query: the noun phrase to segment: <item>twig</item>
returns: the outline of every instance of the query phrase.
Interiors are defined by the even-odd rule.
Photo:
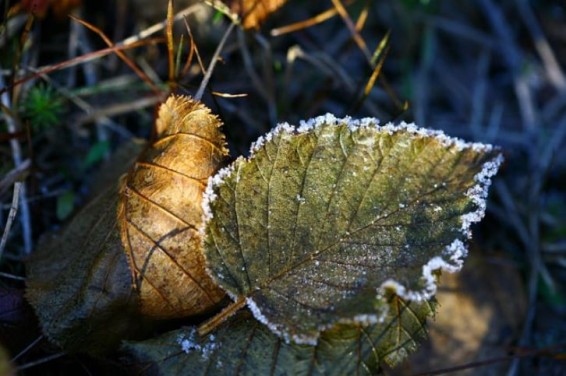
[[[137,48],[137,47],[154,43],[161,43],[164,38],[155,38],[132,43],[127,45],[114,45],[114,46],[98,50],[88,54],[76,57],[76,58],[40,68],[37,73],[19,79],[15,81],[9,86],[3,85],[3,80],[0,84],[0,94],[3,94],[12,88],[42,75],[45,75],[62,69],[71,67],[75,65],[85,63],[116,52],[118,50],[123,51],[128,49]]]
[[[267,91],[269,93],[268,110],[269,118],[271,123],[274,124],[277,122],[277,110],[276,105],[277,101],[276,96],[277,93],[273,79],[273,57],[271,51],[271,47],[269,41],[259,33],[254,34],[255,39],[263,50],[264,52],[263,56],[261,60],[263,69],[264,81],[266,85]]]
[[[10,360],[13,362],[14,362],[25,354],[40,342],[44,337],[45,336],[41,335],[33,341],[23,349],[15,356]]]
[[[3,253],[12,225],[13,221],[15,218],[17,213],[20,194],[22,183],[18,181],[14,183],[14,189],[13,193],[12,202],[9,213],[4,230],[2,238],[0,244],[0,260],[1,262]]]
[[[40,365],[67,355],[66,353],[62,352],[60,352],[34,361],[23,365],[16,368],[18,372],[19,371]]]
[[[340,15],[351,34],[354,41],[358,46],[364,55],[370,65],[371,65],[372,59],[371,55],[364,40],[361,36],[354,23],[350,17],[341,0],[331,0],[339,15]]]
[[[421,47],[423,58],[416,75],[414,99],[412,103],[415,121],[424,128],[427,124],[427,112],[429,108],[429,102],[431,98],[429,94],[431,70],[434,66],[433,58],[431,57],[437,52],[436,31],[434,24],[426,24],[423,33],[423,44],[422,42]]]
[[[333,17],[337,14],[336,8],[331,8],[312,18],[288,25],[273,29],[270,32],[271,36],[275,37],[307,28],[316,25],[325,21]]]
[[[22,226],[22,231],[24,247],[24,254],[30,254],[32,249],[32,235],[30,215],[29,206],[26,199],[26,187],[24,182],[22,182],[18,189],[19,191],[19,200],[20,218]],[[16,138],[10,139],[10,143],[14,165],[18,168],[23,164],[21,146]],[[8,133],[16,133],[18,128],[14,119],[12,116],[7,115],[5,116]],[[11,107],[10,99],[7,91],[4,91],[1,96],[1,102],[3,107],[10,109]],[[0,73],[0,87],[5,87],[3,76]]]
[[[558,352],[563,345],[559,344],[540,349],[529,349],[517,348],[511,354],[504,356],[492,358],[448,368],[414,374],[413,376],[431,376],[447,374],[452,374],[458,371],[485,366],[507,361],[514,359],[518,359],[530,357],[548,357],[552,358],[559,355]]]
[[[252,84],[257,92],[268,102],[272,99],[270,95],[262,83],[258,75],[254,69],[251,54],[245,40],[245,34],[243,30],[237,30],[237,38],[242,59],[243,64]]]
[[[75,126],[79,126],[102,118],[102,119],[133,111],[145,108],[154,105],[164,99],[160,96],[152,96],[150,97],[142,97],[134,101],[129,101],[124,103],[120,103],[100,109],[91,108],[90,112],[77,119]]]
[[[216,49],[212,58],[212,60],[206,72],[204,77],[194,98],[199,101],[201,100],[205,89],[208,84],[217,61],[222,50],[229,36],[234,28],[236,24],[231,22],[230,24],[221,40]]]
[[[0,182],[0,195],[7,191],[15,182],[24,180],[29,172],[31,164],[31,159],[26,159],[17,167],[13,169],[3,176]]]
[[[494,42],[492,36],[484,32],[477,30],[470,26],[463,24],[462,22],[438,16],[428,16],[424,17],[425,24],[426,23],[440,30],[448,32],[452,35],[459,37],[459,43],[464,43],[464,40],[472,42],[495,51],[497,47],[497,43]]]
[[[116,55],[125,63],[145,82],[149,85],[157,95],[160,91],[160,90],[152,80],[126,55],[120,50],[116,50]],[[78,22],[90,30],[94,32],[106,43],[108,47],[113,47],[115,44],[103,33],[101,29],[90,23],[86,21],[70,15],[70,18],[75,21]]]
[[[16,275],[11,274],[3,272],[0,272],[0,277],[3,277],[9,279],[21,281],[25,281],[26,279],[27,278]]]
[[[79,42],[80,38],[80,34],[84,28],[80,24],[73,22],[70,23],[69,40],[67,50],[67,58],[72,59],[77,56],[77,52],[80,47],[81,43]],[[67,73],[66,87],[71,88],[75,87],[76,83],[76,67],[71,67]]]
[[[532,36],[535,48],[536,48],[543,62],[550,81],[557,89],[562,91],[566,89],[566,79],[554,54],[549,44],[544,35],[536,18],[533,14],[531,8],[526,0],[517,1],[519,12],[523,20]]]
[[[194,55],[196,56],[197,62],[203,74],[206,70],[196,43],[194,43],[194,38],[189,24],[186,18],[184,18],[184,22],[190,39],[191,41],[191,50],[194,50]],[[188,72],[189,65],[187,61],[186,68]]]
[[[166,34],[167,47],[168,55],[168,72],[169,86],[174,84],[175,76],[174,46],[173,39],[173,29],[174,19],[173,4],[173,0],[169,0],[167,6],[166,30],[165,34]],[[171,89],[176,89],[172,86]]]
[[[514,35],[500,8],[490,0],[479,0],[479,3],[482,7],[486,16],[499,40],[498,46],[509,68],[514,80],[515,89],[525,128],[532,131],[535,126],[535,112],[531,92],[525,79],[521,77],[520,72],[521,56],[514,40]]]
[[[115,45],[128,45],[132,43],[137,42],[148,37],[149,36],[161,31],[166,27],[167,20],[152,25],[144,30],[133,36],[129,37],[118,43]],[[177,13],[174,18],[174,22],[180,20],[192,13],[198,10],[200,6],[199,4],[194,4],[186,8],[185,8]]]

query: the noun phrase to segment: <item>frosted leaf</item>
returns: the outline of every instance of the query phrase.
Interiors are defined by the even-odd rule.
[[[299,343],[314,344],[322,330],[341,322],[373,322],[387,313],[384,302],[389,290],[405,299],[421,302],[430,298],[436,291],[436,271],[443,270],[454,272],[461,268],[466,252],[464,241],[470,236],[470,225],[483,217],[488,187],[502,160],[499,152],[494,146],[467,142],[407,123],[379,125],[376,119],[338,119],[331,114],[300,123],[298,130],[288,124],[280,125],[253,146],[250,157],[238,159],[218,177],[210,178],[204,205],[212,215],[206,218],[204,241],[208,270],[217,283],[234,298],[244,297],[255,317],[284,339]]]
[[[365,327],[355,324],[340,324],[321,333],[321,340],[317,346],[299,345],[285,342],[252,317],[247,311],[242,311],[221,326],[214,336],[198,337],[195,328],[187,328],[168,333],[157,338],[140,342],[128,342],[123,348],[143,364],[152,363],[152,368],[157,374],[170,375],[177,374],[236,375],[375,375],[380,374],[382,365],[387,364],[390,368],[403,360],[406,355],[417,347],[418,343],[426,334],[424,325],[426,318],[432,314],[435,306],[429,302],[421,303],[407,303],[397,298],[390,300],[390,314],[382,316],[378,322],[373,315],[369,316],[361,315],[356,318],[356,322],[363,322]]]

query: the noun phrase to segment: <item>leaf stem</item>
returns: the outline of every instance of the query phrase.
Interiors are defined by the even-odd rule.
[[[229,305],[219,313],[198,327],[198,334],[201,336],[205,336],[211,332],[231,317],[246,305],[246,298],[243,296],[241,296],[231,304]]]

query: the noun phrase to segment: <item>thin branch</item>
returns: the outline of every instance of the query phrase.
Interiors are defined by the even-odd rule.
[[[61,352],[33,361],[25,364],[21,366],[17,367],[17,371],[21,371],[25,369],[31,368],[51,361],[67,355],[65,352]]]
[[[531,34],[535,47],[541,58],[550,81],[558,90],[564,91],[566,88],[566,79],[558,61],[548,42],[545,37],[543,32],[536,18],[533,13],[528,1],[524,0],[517,0],[519,12]]]
[[[12,202],[7,220],[2,238],[0,242],[0,260],[1,262],[3,253],[12,225],[17,213],[21,188],[23,183],[18,181],[14,183],[14,189],[13,193]]]
[[[19,192],[19,200],[20,218],[22,226],[22,231],[25,254],[30,254],[32,249],[32,239],[31,220],[29,206],[26,199],[26,188],[25,183],[22,182],[17,189]],[[16,168],[19,168],[24,162],[22,156],[21,146],[16,138],[11,138],[10,143],[13,161]],[[6,115],[5,117],[8,133],[15,133],[19,130],[16,122],[12,116]],[[0,99],[3,107],[8,109],[12,108],[10,99],[7,91],[3,91]],[[5,87],[3,76],[0,73],[0,87]]]
[[[91,61],[116,52],[139,47],[140,46],[156,43],[162,43],[164,38],[155,38],[132,43],[127,45],[117,45],[103,49],[87,54],[79,56],[76,58],[40,68],[37,73],[17,80],[12,84],[8,86],[3,85],[3,82],[0,82],[0,94],[3,94],[15,87],[40,76],[49,74],[53,72]]]
[[[133,61],[120,50],[116,50],[115,54],[123,60],[140,78],[150,86],[155,93],[160,93],[160,89],[156,85]],[[97,27],[85,21],[70,15],[70,18],[77,22],[81,24],[90,30],[96,33],[109,47],[113,47],[115,44]]]
[[[27,346],[23,349],[15,356],[10,360],[13,362],[14,362],[18,359],[24,355],[30,350],[38,344],[44,337],[45,336],[41,335],[33,341]]]
[[[217,61],[222,50],[229,36],[233,30],[236,24],[231,22],[219,44],[212,58],[212,60],[207,70],[199,88],[194,98],[199,101],[201,100],[205,89],[208,84]]]
[[[168,70],[169,84],[172,85],[175,79],[175,69],[174,50],[173,31],[174,17],[173,4],[173,0],[169,0],[167,7],[166,34],[168,57]],[[174,89],[174,87],[171,88]]]

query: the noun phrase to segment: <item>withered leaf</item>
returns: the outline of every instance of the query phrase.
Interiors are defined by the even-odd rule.
[[[470,236],[469,225],[480,220],[484,213],[488,186],[501,161],[500,153],[490,145],[472,144],[409,124],[378,126],[376,119],[338,119],[328,115],[303,123],[298,129],[284,123],[255,144],[248,159],[241,158],[210,179],[204,201],[206,222],[205,253],[209,270],[216,281],[235,299],[244,299],[256,318],[285,339],[301,343],[315,344],[322,330],[337,323],[373,323],[388,310],[383,296],[389,290],[408,301],[423,301],[430,298],[436,290],[435,273],[439,270],[458,271],[466,254],[465,240]]]
[[[224,0],[224,2],[228,4],[233,12],[240,15],[242,19],[242,25],[245,29],[258,28],[259,26],[269,15],[277,10],[285,4],[287,0]]]
[[[27,264],[27,284],[26,297],[33,307],[40,321],[43,332],[50,340],[70,352],[83,351],[98,353],[110,351],[116,347],[122,339],[142,332],[143,321],[139,317],[139,301],[133,289],[127,260],[122,247],[116,219],[118,193],[116,185],[101,194],[88,205],[82,209],[62,232],[45,240],[33,254]]]
[[[216,286],[205,271],[199,230],[202,223],[202,209],[201,202],[207,179],[216,172],[227,153],[223,134],[220,130],[221,121],[199,102],[184,96],[170,96],[160,108],[156,125],[157,139],[145,151],[121,183],[118,216],[122,240],[129,262],[135,287],[140,295],[142,313],[153,318],[170,318],[202,313],[210,309],[224,297],[224,292]]]
[[[382,365],[395,366],[415,349],[420,339],[426,335],[425,320],[434,310],[434,303],[425,301],[421,303],[407,303],[397,297],[393,297],[388,303],[390,307],[387,314],[380,323],[365,326],[354,324],[340,324],[321,333],[320,341],[317,346],[301,345],[285,342],[252,317],[248,311],[242,311],[225,323],[214,333],[200,338],[194,327],[177,330],[147,341],[126,343],[124,349],[130,353],[141,363],[151,363],[144,374],[156,374],[259,375],[375,375],[380,373]]]

